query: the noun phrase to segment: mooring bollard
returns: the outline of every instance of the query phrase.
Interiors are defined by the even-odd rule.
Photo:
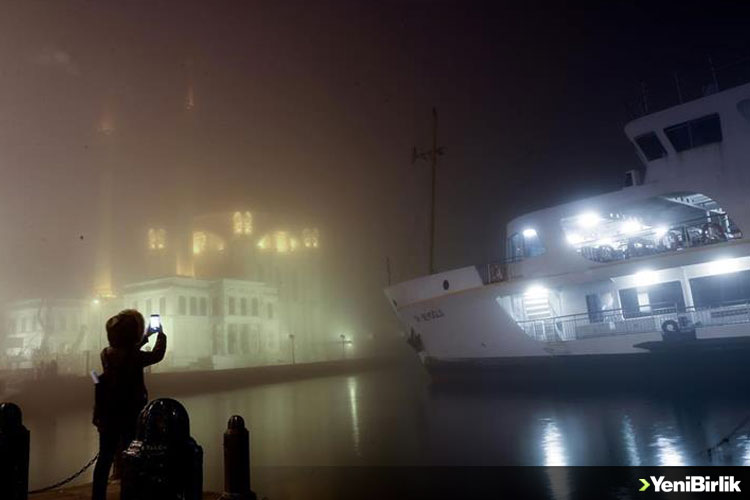
[[[135,439],[123,453],[121,489],[121,500],[201,500],[203,483],[203,450],[190,435],[189,418],[186,410],[180,403],[172,399],[158,399],[149,403],[140,414]]]
[[[227,430],[224,434],[224,492],[219,500],[253,500],[257,498],[251,487],[250,464],[250,442],[249,431],[246,429],[244,419],[237,414],[229,418]]]
[[[21,408],[12,403],[1,403],[0,408],[0,497],[12,500],[26,500],[28,495],[29,453],[30,434],[23,424]]]

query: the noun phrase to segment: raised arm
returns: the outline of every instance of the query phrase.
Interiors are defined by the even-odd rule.
[[[164,358],[166,350],[167,341],[166,335],[162,332],[158,332],[157,339],[155,345],[152,351],[139,351],[139,354],[142,366],[147,366],[155,364],[159,362]]]

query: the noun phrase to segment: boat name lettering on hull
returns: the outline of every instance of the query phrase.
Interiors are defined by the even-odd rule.
[[[418,314],[414,314],[414,318],[416,322],[430,321],[444,317],[444,314],[441,309],[436,309],[428,311]]]

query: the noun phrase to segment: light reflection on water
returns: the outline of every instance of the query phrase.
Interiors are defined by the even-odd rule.
[[[687,397],[605,394],[570,397],[558,394],[508,394],[497,391],[439,390],[430,387],[420,367],[405,367],[260,386],[205,395],[178,397],[190,412],[192,434],[204,448],[206,488],[222,488],[222,435],[231,414],[242,414],[251,429],[253,466],[430,465],[633,465],[750,464],[750,442],[747,428],[739,430],[711,463],[701,451],[717,443],[750,413],[750,398],[713,396]],[[60,414],[27,415],[26,424],[32,432],[31,487],[44,486],[74,471],[95,453],[97,437],[88,407]],[[550,476],[550,486],[559,499],[568,496],[567,477]]]
[[[623,430],[622,430],[624,445],[626,449],[628,457],[628,465],[633,466],[641,466],[641,460],[633,426],[629,415],[624,415],[622,421]]]
[[[554,420],[546,419],[543,422],[544,428],[542,440],[542,446],[544,453],[544,465],[549,466],[563,466],[567,465],[566,454],[564,447],[563,438],[558,426]]]
[[[682,466],[687,465],[682,455],[680,448],[680,440],[675,438],[662,435],[656,435],[654,443],[652,445],[657,449],[658,465],[667,466]]]
[[[353,376],[349,376],[347,379],[347,384],[349,396],[349,401],[353,442],[355,452],[360,458],[362,455],[360,445],[360,441],[359,418],[357,402],[357,378]]]

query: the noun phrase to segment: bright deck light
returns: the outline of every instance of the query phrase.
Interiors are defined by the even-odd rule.
[[[654,230],[654,234],[656,238],[662,238],[668,232],[668,228],[665,226],[657,226]]]
[[[597,225],[601,221],[601,217],[597,214],[593,212],[586,212],[581,214],[577,218],[577,222],[579,226],[586,228],[591,228]]]
[[[566,239],[569,244],[574,245],[579,244],[583,242],[583,238],[579,235],[575,233],[571,233],[566,235]]]
[[[657,274],[655,271],[647,270],[637,272],[634,276],[634,279],[636,286],[646,286],[654,284],[657,280]]]
[[[718,259],[720,260],[713,261],[709,263],[709,267],[711,274],[724,274],[734,272],[739,270],[739,264],[737,259]]]
[[[621,231],[626,234],[633,234],[641,231],[643,227],[639,221],[635,219],[627,219],[622,223],[621,227]]]
[[[525,291],[524,296],[528,298],[542,298],[547,296],[549,292],[548,289],[540,285],[532,285]]]
[[[522,235],[526,238],[532,238],[537,236],[537,232],[535,229],[531,228],[527,228],[522,231]]]

